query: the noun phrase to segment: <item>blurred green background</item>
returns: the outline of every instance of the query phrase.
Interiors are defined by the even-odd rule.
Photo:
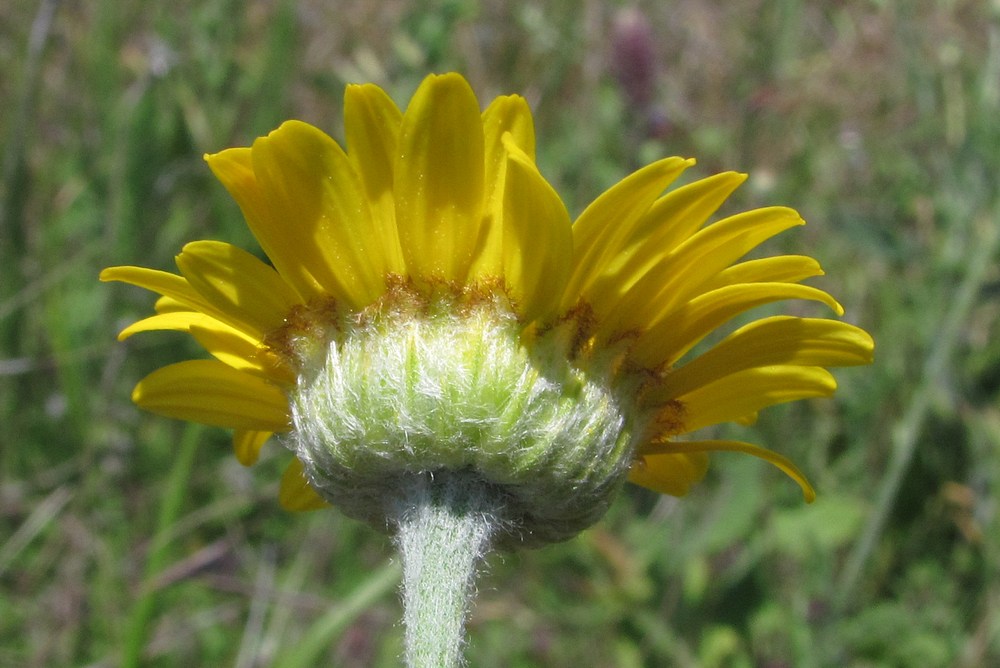
[[[998,237],[1000,214],[1000,2],[987,0],[867,1],[760,0],[640,2],[633,11],[611,1],[431,0],[427,2],[282,0],[147,3],[15,0],[0,8],[0,666],[396,666],[401,649],[396,563],[390,540],[331,511],[290,516],[276,506],[280,447],[253,470],[239,467],[224,430],[194,427],[140,412],[128,400],[132,385],[150,369],[201,354],[185,337],[164,332],[116,343],[119,328],[149,313],[154,298],[141,290],[96,282],[102,266],[132,264],[167,269],[185,241],[212,237],[254,248],[239,212],[201,160],[202,153],[248,142],[294,116],[341,136],[344,83],[376,81],[403,105],[426,72],[458,70],[469,78],[483,102],[501,93],[522,92],[535,110],[541,167],[574,212],[632,169],[663,155],[697,156],[696,177],[734,168],[752,175],[724,212],[769,204],[794,205],[811,224],[770,242],[764,250],[815,255],[828,271],[819,281],[879,343],[874,367],[840,371],[836,399],[770,409],[754,427],[718,431],[771,446],[798,461],[821,495],[807,507],[794,484],[763,462],[739,455],[716,455],[707,480],[683,500],[627,488],[602,523],[566,544],[489,559],[470,624],[469,662],[474,666],[1000,666],[1000,519],[997,515],[1000,371]],[[818,313],[814,306],[791,303],[784,311]]]

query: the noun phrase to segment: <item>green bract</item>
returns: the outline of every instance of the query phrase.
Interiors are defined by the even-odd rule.
[[[529,348],[521,343],[522,325],[497,300],[463,307],[446,297],[418,308],[388,308],[337,331],[326,346],[312,353],[324,358],[303,366],[308,375],[301,378],[291,400],[295,435],[291,442],[315,490],[346,513],[380,527],[386,527],[384,503],[412,474],[465,472],[494,487],[505,499],[506,541],[534,544],[569,538],[601,517],[635,457],[629,410],[602,379],[595,380],[568,363],[565,332],[556,328],[534,340]]]

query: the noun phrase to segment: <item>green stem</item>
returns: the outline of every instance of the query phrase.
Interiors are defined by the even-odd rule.
[[[473,593],[477,565],[490,546],[491,538],[498,524],[502,501],[500,495],[486,484],[467,475],[442,472],[413,475],[405,480],[395,504],[390,509],[397,526],[397,541],[403,560],[403,587],[406,662],[409,668],[449,668],[463,665],[462,651],[467,613]]]

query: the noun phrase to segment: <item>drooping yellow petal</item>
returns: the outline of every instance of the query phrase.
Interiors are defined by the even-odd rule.
[[[282,476],[279,491],[279,503],[286,511],[301,512],[321,509],[330,505],[319,496],[306,479],[303,466],[298,458],[293,458]]]
[[[571,267],[573,240],[569,215],[560,197],[544,179],[529,156],[518,148],[508,134],[506,145],[508,153],[504,183],[503,212],[503,270],[513,300],[521,318],[526,323],[553,312],[559,305]]]
[[[808,504],[816,499],[816,492],[802,471],[789,459],[773,451],[745,442],[726,440],[705,440],[703,441],[672,441],[649,444],[640,448],[639,455],[646,460],[655,457],[663,457],[722,451],[741,452],[765,460],[781,470],[799,485]]]
[[[574,249],[574,265],[562,306],[563,310],[572,309],[581,297],[589,301],[588,289],[592,282],[602,276],[606,266],[616,256],[635,225],[649,209],[661,192],[689,166],[693,165],[694,161],[673,157],[658,161],[633,173],[604,193],[588,206],[573,225]]]
[[[612,310],[605,316],[601,334],[606,339],[614,338],[617,333],[634,329],[645,330],[654,326],[678,305],[700,293],[702,285],[765,240],[793,226],[804,224],[796,211],[782,207],[768,207],[739,214],[722,220],[701,230],[680,245],[636,283],[630,291],[619,299]]]
[[[384,254],[385,243],[373,221],[367,197],[359,177],[341,147],[326,134],[311,125],[289,120],[267,136],[255,140],[251,156],[255,175],[262,192],[268,201],[271,218],[269,225],[282,231],[294,244],[298,262],[304,265],[325,291],[356,309],[369,305],[384,292],[388,261]]]
[[[488,232],[481,229],[484,206],[484,139],[481,115],[475,95],[465,79],[455,74],[428,76],[415,93],[403,117],[395,173],[396,218],[401,244],[409,275],[418,281],[435,280],[464,283],[476,257],[486,243]]]
[[[663,317],[658,325],[642,333],[630,351],[630,358],[640,365],[649,368],[671,366],[692,347],[717,328],[737,315],[757,306],[785,299],[802,299],[822,302],[828,306],[838,315],[843,315],[843,307],[827,293],[816,288],[788,283],[749,283],[725,286],[703,294],[682,305]]]
[[[691,486],[703,479],[708,467],[708,455],[697,451],[689,453],[640,453],[629,471],[628,481],[657,492],[674,496],[685,496],[690,490]]]
[[[216,241],[198,241],[186,244],[176,259],[178,267],[190,285],[221,314],[226,314],[225,322],[259,340],[269,332],[280,326],[294,306],[302,302],[276,271],[249,253],[230,244]]]
[[[215,426],[262,431],[282,432],[289,430],[289,410],[285,394],[271,384],[255,376],[238,371],[220,362],[212,360],[191,360],[166,366],[151,373],[138,383],[132,394],[133,401],[142,408],[161,415]]]
[[[401,275],[406,272],[395,217],[395,203],[393,197],[394,171],[402,113],[388,95],[380,87],[370,84],[347,86],[344,105],[345,136],[349,159],[360,178],[371,207],[373,222],[382,241],[383,251],[387,271]]]
[[[239,462],[245,466],[250,466],[257,462],[262,447],[270,438],[274,434],[266,431],[236,430],[233,435],[233,446],[235,455]]]
[[[526,101],[521,96],[503,96],[495,99],[483,113],[485,169],[485,203],[483,223],[485,238],[482,244],[482,250],[476,257],[470,270],[469,280],[496,278],[502,273],[503,256],[502,251],[504,231],[502,223],[504,199],[504,179],[508,152],[504,145],[504,136],[508,137],[526,156],[530,162],[534,163],[535,139],[532,115]]]
[[[850,324],[833,320],[784,316],[776,316],[755,321],[735,331],[713,348],[682,366],[669,372],[650,396],[652,400],[670,400],[715,382],[721,378],[745,369],[786,365],[812,366],[850,366],[871,363],[874,344],[870,336],[862,330]]]
[[[238,204],[250,229],[275,268],[305,302],[324,295],[324,290],[309,269],[323,264],[323,259],[308,231],[295,221],[288,219],[284,212],[275,209],[267,194],[262,188],[254,171],[252,149],[248,147],[230,149],[203,157],[210,168]]]
[[[723,376],[719,380],[676,398],[685,408],[684,433],[719,423],[739,420],[765,407],[806,398],[831,396],[836,388],[836,381],[828,371],[820,367],[786,366],[774,366],[748,369]]]

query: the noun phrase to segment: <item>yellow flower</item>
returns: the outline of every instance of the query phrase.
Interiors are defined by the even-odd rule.
[[[137,267],[109,267],[100,279],[122,281],[160,293],[155,315],[124,329],[121,340],[146,329],[189,332],[215,359],[180,362],[156,371],[137,384],[132,399],[142,407],[163,415],[234,429],[235,454],[244,465],[256,462],[261,445],[274,433],[289,432],[295,454],[281,484],[282,505],[301,510],[350,499],[352,476],[387,477],[379,462],[396,457],[395,469],[470,468],[492,485],[528,486],[534,467],[573,458],[573,440],[601,442],[572,473],[574,485],[612,457],[596,486],[612,489],[619,477],[666,494],[683,495],[704,476],[710,451],[742,451],[774,463],[801,485],[808,500],[815,494],[802,473],[780,454],[738,441],[677,439],[685,434],[728,421],[749,422],[767,405],[832,394],[837,384],[825,367],[870,363],[874,344],[865,331],[837,320],[783,316],[753,320],[698,356],[685,355],[708,335],[752,307],[786,299],[816,300],[841,316],[844,310],[829,294],[800,282],[823,273],[815,259],[799,255],[742,260],[749,250],[803,221],[795,211],[781,207],[763,208],[707,222],[746,176],[726,172],[662,193],[694,160],[666,158],[639,170],[598,197],[575,222],[536,167],[532,117],[525,101],[518,96],[498,97],[481,113],[475,94],[459,74],[427,77],[403,114],[376,85],[348,86],[345,104],[346,151],[321,130],[292,120],[252,145],[205,156],[210,167],[237,202],[271,264],[222,241],[188,243],[176,259],[180,275]],[[545,440],[561,441],[560,450],[513,456]],[[545,404],[579,403],[572,418]],[[336,441],[318,454],[300,442]],[[542,503],[559,505],[555,491]],[[325,479],[328,466],[343,469]]]

